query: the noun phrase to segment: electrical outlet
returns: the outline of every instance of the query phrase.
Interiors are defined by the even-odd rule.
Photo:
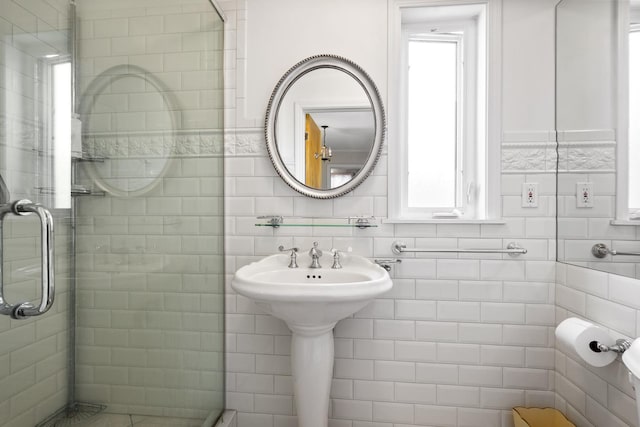
[[[593,197],[593,183],[589,182],[578,182],[576,185],[576,208],[589,208],[594,206]]]
[[[538,208],[538,183],[523,183],[522,190],[522,207],[527,208]]]

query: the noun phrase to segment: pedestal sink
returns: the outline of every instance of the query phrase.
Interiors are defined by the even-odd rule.
[[[312,258],[306,254],[298,255],[299,268],[288,268],[290,256],[283,254],[269,256],[239,269],[232,280],[232,286],[236,292],[255,301],[257,305],[270,314],[285,321],[292,332],[291,363],[299,427],[326,427],[328,423],[328,408],[334,356],[333,329],[337,322],[357,312],[371,301],[392,288],[392,282],[386,270],[367,259],[351,253],[341,258],[342,269],[331,269],[332,255],[325,255],[320,258],[321,268],[308,268]]]

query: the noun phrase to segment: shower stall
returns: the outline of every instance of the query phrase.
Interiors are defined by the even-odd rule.
[[[212,426],[224,408],[223,100],[223,14],[210,0],[0,0],[0,425],[15,427],[79,425],[137,425]]]

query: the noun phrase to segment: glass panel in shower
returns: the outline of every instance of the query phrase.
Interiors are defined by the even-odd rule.
[[[77,293],[75,401],[106,405],[105,413],[130,415],[132,421],[142,417],[169,417],[175,425],[209,425],[224,408],[223,333],[224,276],[223,265],[223,92],[222,75],[223,21],[208,0],[78,0],[78,111],[82,126],[82,154],[74,162],[77,174],[72,184],[77,204]]]
[[[7,315],[0,316],[0,425],[16,427],[33,426],[66,404],[68,392],[67,381],[70,350],[70,235],[70,169],[69,132],[71,116],[69,30],[70,5],[64,1],[32,1],[2,0],[0,7],[0,188],[0,205],[26,198],[47,207],[53,214],[55,238],[55,299],[52,307],[46,314],[22,320],[12,319]],[[12,306],[27,301],[38,303],[41,293],[41,255],[39,222],[34,215],[22,216],[7,214],[2,221],[2,262],[1,266],[3,298]]]

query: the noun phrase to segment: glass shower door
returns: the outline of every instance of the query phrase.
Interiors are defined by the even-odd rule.
[[[76,400],[106,405],[104,413],[138,422],[149,417],[162,417],[171,425],[210,425],[224,408],[223,333],[224,272],[223,267],[222,50],[223,22],[209,0],[134,0],[123,2],[78,0],[79,110],[83,131],[82,158],[76,160],[78,175],[73,190],[86,195],[77,199],[77,255]]]
[[[69,142],[71,104],[68,6],[59,2],[42,3],[2,0],[0,11],[0,202],[5,213],[1,224],[2,249],[1,254],[2,294],[6,307],[27,301],[38,307],[43,293],[42,253],[48,242],[41,239],[41,224],[35,214],[25,216],[6,213],[12,201],[26,199],[50,209],[54,225],[54,274],[49,284],[55,285],[55,296],[52,307],[44,314],[23,319],[13,319],[9,313],[0,316],[0,415],[2,425],[18,427],[33,426],[66,404],[70,327],[69,293],[70,287],[70,161]]]
[[[55,233],[55,302],[46,314],[22,320],[0,315],[0,425],[14,427],[65,425],[87,426],[109,416],[113,425],[132,425],[153,416],[164,418],[153,422],[175,426],[211,426],[224,407],[223,332],[224,282],[223,253],[223,87],[222,82],[223,20],[209,0],[77,0],[63,1],[0,0],[0,204],[24,198],[47,207],[53,214]],[[41,294],[40,224],[36,216],[7,215],[2,222],[2,297],[11,302],[39,301]],[[102,413],[74,417],[84,407],[99,408]]]

